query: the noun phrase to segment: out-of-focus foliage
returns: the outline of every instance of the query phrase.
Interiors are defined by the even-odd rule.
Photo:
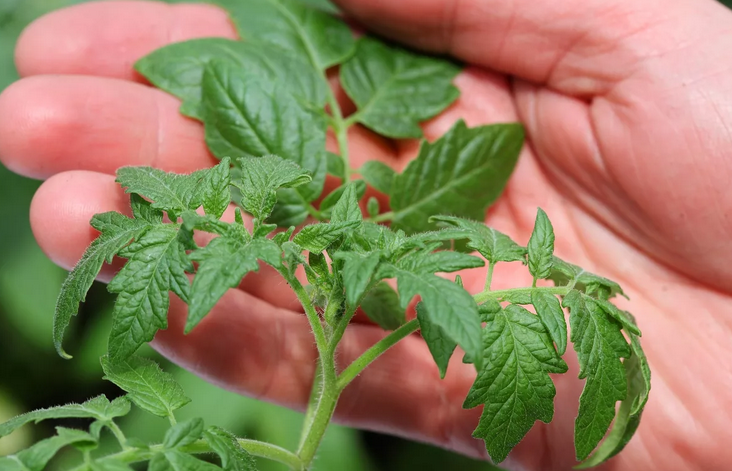
[[[40,183],[16,175],[0,165],[0,239],[0,335],[0,422],[24,411],[73,401],[80,402],[100,393],[113,397],[120,393],[112,384],[103,381],[99,358],[106,350],[106,333],[110,328],[111,303],[104,286],[95,285],[82,309],[76,330],[69,335],[69,343],[74,345],[75,357],[69,362],[56,356],[51,339],[53,309],[65,272],[47,259],[33,240],[28,218],[31,196]],[[333,425],[326,435],[315,466],[318,471],[375,471],[444,470],[487,471],[497,468],[435,448],[376,434],[359,432]],[[166,369],[174,373],[193,402],[180,410],[180,419],[197,416],[204,417],[207,424],[220,426],[241,435],[272,442],[293,449],[297,444],[303,415],[279,407],[242,397],[211,385],[183,370],[167,365]],[[18,78],[12,61],[15,42],[24,27],[42,14],[84,0],[0,0],[0,91]],[[133,413],[121,423],[127,434],[146,440],[159,440],[167,422],[147,414]],[[16,451],[34,440],[52,433],[51,423],[27,426],[0,440],[0,456]],[[49,471],[65,469],[71,454],[63,454],[49,466]],[[285,470],[281,465],[260,461],[262,471]],[[145,348],[146,355],[156,355],[151,349]],[[75,421],[62,424],[74,426]]]

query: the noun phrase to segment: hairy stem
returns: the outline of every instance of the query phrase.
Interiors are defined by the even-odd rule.
[[[125,450],[129,448],[126,443],[127,441],[126,437],[122,431],[116,423],[111,420],[105,424],[113,434],[118,441],[123,450]]]
[[[322,367],[319,359],[318,359],[310,395],[304,418],[303,426],[298,447],[298,448],[302,447],[312,424],[315,412],[322,392],[323,382]]]
[[[488,262],[488,270],[485,284],[484,291],[490,291],[490,288],[492,281],[493,272],[495,264],[491,262]]]
[[[376,343],[359,357],[340,374],[337,381],[337,386],[339,393],[368,366],[382,354],[401,340],[419,329],[419,323],[417,319],[413,319],[392,332]]]
[[[327,342],[324,330],[318,314],[313,306],[309,297],[303,286],[297,278],[289,273],[287,269],[280,269],[279,272],[292,288],[301,304],[304,310],[313,331],[319,355],[322,358],[327,349]]]

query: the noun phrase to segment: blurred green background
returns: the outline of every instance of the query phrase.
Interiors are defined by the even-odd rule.
[[[69,344],[74,346],[75,359],[68,361],[60,359],[54,351],[51,339],[52,317],[55,301],[66,272],[52,264],[39,249],[32,236],[28,219],[30,200],[39,183],[13,174],[0,164],[0,359],[0,422],[25,411],[70,402],[81,402],[102,392],[113,398],[120,393],[111,383],[103,381],[98,359],[105,349],[111,310],[111,299],[103,286],[98,284],[93,287],[70,335]],[[487,471],[496,468],[436,448],[377,434],[359,432],[334,425],[328,432],[316,463],[317,471],[373,471],[446,470]],[[201,415],[209,425],[219,425],[240,435],[272,442],[292,449],[296,447],[302,418],[300,414],[223,391],[178,368],[161,361],[165,370],[173,372],[193,401],[180,411],[180,419]],[[25,26],[42,14],[84,0],[0,0],[0,91],[18,78],[12,61],[15,41]],[[148,415],[132,413],[121,424],[127,435],[158,442],[168,422]],[[42,437],[51,435],[56,422],[24,427],[13,435],[0,440],[0,456],[15,452]],[[75,451],[62,455],[48,467],[52,470],[66,469],[69,461],[79,459]],[[285,469],[269,462],[260,461],[262,471]],[[145,354],[156,356],[150,349]]]

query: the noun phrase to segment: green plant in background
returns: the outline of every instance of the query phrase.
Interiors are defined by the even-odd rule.
[[[229,10],[243,40],[199,39],[164,47],[139,61],[136,68],[153,83],[182,100],[181,113],[204,123],[207,146],[221,161],[216,167],[181,176],[146,167],[120,168],[116,179],[129,194],[133,218],[114,212],[95,215],[91,225],[101,233],[63,284],[54,319],[54,342],[59,355],[69,357],[62,347],[64,333],[104,263],[117,256],[128,260],[107,288],[116,295],[106,355],[101,359],[105,377],[128,393],[110,402],[103,394],[86,402],[30,412],[0,425],[0,438],[31,421],[72,417],[92,419],[88,431],[58,427],[57,434],[0,461],[8,469],[41,470],[62,447],[72,445],[82,452],[78,470],[129,470],[129,463],[148,461],[150,470],[257,470],[256,455],[298,470],[310,469],[341,393],[373,360],[402,339],[419,329],[443,377],[457,345],[464,351],[463,362],[475,365],[477,376],[463,407],[484,407],[476,431],[494,462],[501,462],[537,421],[551,422],[555,389],[550,376],[568,371],[562,358],[570,341],[579,357],[581,379],[586,379],[575,427],[575,452],[584,467],[596,465],[619,453],[635,432],[650,389],[650,372],[639,342],[640,332],[631,315],[609,301],[623,292],[618,284],[554,257],[554,230],[541,208],[526,248],[480,222],[488,206],[497,199],[511,174],[524,139],[520,124],[503,124],[470,128],[460,121],[436,142],[422,142],[419,154],[400,174],[374,161],[353,170],[348,154],[347,130],[357,123],[390,138],[421,138],[419,123],[440,113],[459,96],[451,81],[460,69],[449,62],[408,52],[368,37],[355,40],[347,26],[329,14],[324,2],[289,0],[220,1]],[[273,267],[294,290],[313,331],[318,354],[318,370],[299,442],[293,451],[268,442],[240,438],[195,416],[182,421],[175,411],[191,402],[174,378],[136,351],[166,326],[170,291],[189,305],[186,332],[194,330],[228,289],[238,286],[245,274],[257,271],[261,262]],[[349,365],[337,365],[336,350],[359,306],[375,322],[390,332]],[[155,445],[126,436],[116,421],[130,412],[132,403],[141,410],[169,420],[169,425]],[[494,265],[518,261],[528,266],[534,284],[505,290],[490,290]],[[488,265],[484,291],[469,295],[458,276],[453,281],[438,275]],[[324,70],[339,64],[341,84],[358,109],[346,118],[327,83]],[[367,184],[389,197],[387,212],[375,197],[363,202]],[[119,441],[117,450],[98,449],[103,428]],[[327,129],[337,137],[339,155],[324,150]],[[342,185],[324,195],[327,174],[340,179]],[[198,245],[193,231],[215,235],[208,244]],[[417,318],[407,321],[405,311],[417,297]],[[201,453],[215,453],[221,466],[199,459]],[[572,334],[569,340],[563,307],[568,309]],[[480,258],[455,249],[463,247],[478,253]],[[295,275],[302,266],[307,284]],[[233,201],[233,218],[223,216]]]

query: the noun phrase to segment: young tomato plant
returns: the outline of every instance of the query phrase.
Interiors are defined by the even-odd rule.
[[[1,469],[40,471],[60,447],[74,445],[85,457],[77,470],[130,470],[129,463],[149,460],[149,470],[255,470],[254,456],[280,461],[295,470],[309,470],[342,391],[376,358],[408,335],[420,331],[443,377],[457,346],[478,374],[463,406],[484,408],[473,436],[483,439],[492,461],[501,463],[537,420],[552,421],[555,390],[550,374],[565,374],[568,339],[564,308],[569,309],[570,340],[579,359],[580,379],[585,379],[575,429],[576,458],[589,468],[619,453],[635,432],[650,389],[650,372],[639,341],[641,334],[632,316],[609,301],[624,292],[618,284],[555,257],[553,226],[540,208],[527,247],[479,222],[505,186],[523,145],[523,129],[518,123],[471,127],[460,121],[435,142],[422,142],[418,155],[400,174],[377,161],[352,169],[346,131],[357,124],[388,138],[422,138],[420,123],[446,109],[460,94],[451,83],[460,69],[452,63],[402,50],[367,36],[356,40],[346,25],[316,4],[289,0],[224,0],[243,41],[199,39],[166,46],[137,62],[137,70],[154,84],[181,99],[181,113],[203,122],[207,146],[220,164],[185,176],[146,167],[121,167],[116,180],[130,195],[132,217],[113,212],[95,215],[90,224],[100,233],[64,283],[55,314],[54,341],[59,354],[69,359],[62,346],[63,334],[103,264],[116,256],[127,260],[107,288],[117,295],[107,353],[101,360],[104,375],[128,394],[110,402],[106,397],[26,413],[0,426],[0,437],[31,421],[71,417],[93,419],[88,431],[58,428],[58,434],[0,461]],[[185,333],[195,329],[229,288],[237,287],[248,273],[257,271],[261,263],[271,266],[293,289],[311,326],[319,360],[299,449],[290,452],[275,445],[241,438],[196,419],[177,424],[174,412],[189,401],[179,386],[153,362],[135,355],[136,350],[166,326],[170,292],[189,305]],[[339,364],[335,352],[358,308],[389,333],[349,365]],[[159,444],[149,445],[126,437],[114,421],[129,412],[131,405],[170,420],[171,426]],[[534,280],[531,286],[491,291],[491,277],[496,263],[524,263]],[[470,295],[460,280],[436,275],[488,265],[484,291]],[[327,82],[326,70],[338,64],[341,87],[358,108],[346,117]],[[120,451],[103,457],[94,451],[104,427],[119,440]],[[386,212],[373,197],[366,202],[367,218],[360,207],[368,184],[389,199]],[[325,151],[327,129],[337,137],[339,155]],[[220,466],[199,460],[195,454],[214,452],[220,456]],[[323,195],[327,174],[342,180],[342,185]],[[405,311],[417,297],[416,318],[407,321]],[[200,246],[194,231],[213,235]],[[221,218],[233,202],[233,220]],[[306,284],[295,272],[303,266]]]

